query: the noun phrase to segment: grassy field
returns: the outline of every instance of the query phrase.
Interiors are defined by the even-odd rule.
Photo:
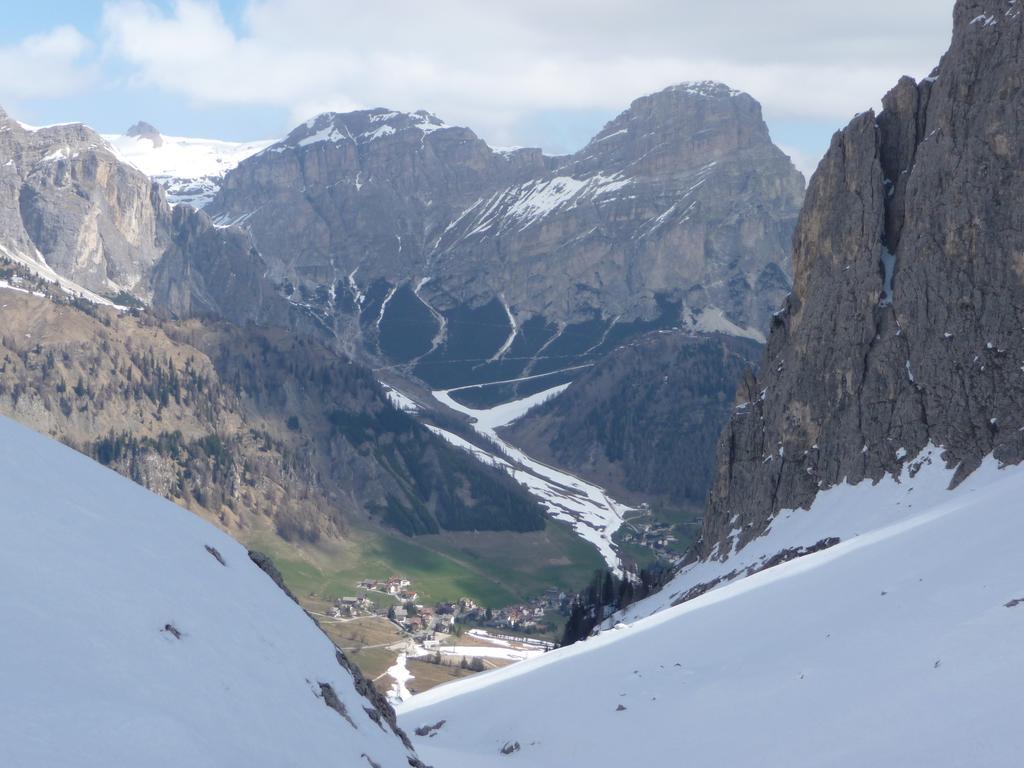
[[[469,596],[480,604],[497,609],[537,595],[551,585],[572,593],[587,586],[595,571],[605,565],[595,549],[574,535],[568,525],[549,521],[544,531],[524,534],[484,532],[409,537],[373,527],[353,528],[346,540],[299,545],[286,542],[269,530],[250,532],[242,538],[248,547],[270,554],[288,586],[307,610],[323,615],[336,598],[356,595],[358,582],[363,578],[382,579],[398,574],[410,579],[422,605]],[[328,635],[365,674],[385,692],[391,684],[390,676],[381,677],[395,661],[398,652],[387,647],[403,641],[404,633],[387,619],[370,617],[349,621],[334,621],[317,616]],[[409,661],[409,667],[416,677],[409,689],[420,691],[471,673],[467,670]],[[396,599],[373,591],[366,595],[384,608]],[[562,617],[553,615],[559,626],[551,638],[560,637]],[[501,664],[488,660],[488,669]]]
[[[620,531],[613,535],[612,540],[618,546],[620,554],[625,560],[634,562],[639,568],[645,568],[655,563],[658,559],[657,553],[647,547],[625,540]]]
[[[247,536],[246,545],[271,555],[288,585],[300,597],[327,600],[355,594],[357,581],[364,578],[383,579],[395,574],[410,578],[422,604],[469,596],[482,605],[499,608],[538,594],[551,585],[573,592],[587,584],[593,573],[604,564],[595,549],[575,536],[567,525],[550,521],[544,531],[532,533],[468,533],[410,537],[378,529],[353,529],[346,541],[302,546],[286,543],[269,531]],[[386,597],[370,592],[370,598],[386,605]]]
[[[415,677],[406,684],[412,694],[423,692],[441,684],[474,674],[472,671],[460,669],[457,663],[451,666],[413,660],[408,660],[405,666]]]

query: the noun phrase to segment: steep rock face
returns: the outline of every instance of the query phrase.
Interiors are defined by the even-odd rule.
[[[906,77],[884,98],[882,114],[864,113],[837,135],[810,186],[795,238],[795,292],[774,321],[760,381],[746,380],[740,401],[719,445],[719,469],[704,530],[703,553],[710,554],[733,538],[743,543],[764,530],[778,509],[810,505],[818,489],[895,472],[930,442],[943,447],[959,481],[989,453],[1008,463],[1024,459],[1024,216],[1014,203],[1024,192],[1024,152],[1014,138],[1024,127],[1022,7],[1009,0],[960,0],[955,7],[953,43],[933,75],[918,84]]]
[[[757,101],[718,83],[679,85],[639,99],[603,129],[583,150],[563,160],[552,174],[501,191],[470,209],[440,238],[435,259],[445,279],[427,288],[443,287],[457,299],[478,304],[499,293],[518,311],[563,321],[587,318],[595,311],[611,316],[654,318],[658,314],[657,296],[669,296],[682,305],[685,318],[715,307],[740,328],[762,329],[788,290],[790,236],[803,193],[803,180],[785,155],[772,144]]]
[[[75,124],[29,130],[0,112],[0,253],[75,292],[93,297],[128,294],[154,303],[173,315],[215,314],[241,323],[259,317],[269,323],[280,321],[283,298],[263,300],[271,291],[263,278],[266,268],[243,230],[213,226],[209,218],[185,206],[170,208],[159,186],[122,157],[123,153],[86,126]],[[127,139],[163,149],[163,140],[153,127],[141,122],[130,130]]]
[[[152,272],[151,281],[155,309],[161,313],[178,319],[197,317],[225,319],[242,326],[256,321],[288,327],[288,309],[283,298],[274,291],[271,283],[265,279],[266,264],[253,245],[249,235],[238,228],[215,228],[206,215],[187,206],[177,206],[171,216],[172,240]]]
[[[715,444],[731,413],[738,380],[762,353],[762,346],[751,340],[722,335],[702,337],[683,333],[657,333],[643,337],[612,352],[574,382],[563,394],[535,409],[505,431],[504,436],[536,458],[566,468],[604,486],[618,498],[641,498],[676,509],[699,509],[704,503],[715,472]]]
[[[101,137],[83,125],[66,125],[27,130],[0,110],[0,244],[8,256],[45,272],[50,270],[84,288],[101,294],[132,290],[147,295],[146,277],[168,242],[163,225],[169,214],[165,201],[145,175],[119,161]]]
[[[545,171],[545,160],[537,149],[496,154],[469,129],[448,126],[426,111],[409,114],[376,109],[344,114],[321,114],[295,129],[287,138],[242,163],[228,175],[217,198],[208,209],[219,223],[235,223],[247,227],[276,274],[330,285],[358,269],[362,286],[380,277],[396,283],[422,271],[430,236],[477,198],[495,188]]]

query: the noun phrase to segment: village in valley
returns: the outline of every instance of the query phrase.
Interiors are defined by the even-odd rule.
[[[478,597],[463,596],[455,600],[448,588],[439,601],[436,584],[418,584],[406,575],[394,574],[382,579],[376,574],[344,582],[352,586],[325,593],[308,593],[303,600],[331,638],[384,694],[396,702],[451,680],[511,664],[546,653],[559,643],[578,595],[552,585],[532,597],[500,608],[482,604]],[[665,516],[642,505],[628,516],[616,541],[624,562],[635,573],[673,561],[690,536],[690,519],[687,515]]]
[[[525,603],[494,610],[480,606],[471,598],[465,596],[454,602],[439,602],[431,606],[420,604],[418,593],[409,579],[397,575],[384,580],[364,579],[357,584],[357,595],[338,598],[327,613],[332,618],[354,618],[362,616],[384,616],[400,625],[416,639],[430,641],[435,633],[458,634],[462,628],[491,628],[529,635],[549,634],[557,629],[557,623],[551,619],[553,614],[563,615],[567,613],[571,596],[555,587],[546,589],[544,594]],[[370,593],[375,593],[386,600],[374,600]]]
[[[543,594],[525,602],[498,609],[483,606],[470,597],[427,604],[410,579],[397,575],[384,579],[364,578],[354,585],[353,595],[323,600],[314,612],[324,629],[382,691],[395,702],[444,682],[513,663],[543,654],[554,647],[574,596],[551,586]]]

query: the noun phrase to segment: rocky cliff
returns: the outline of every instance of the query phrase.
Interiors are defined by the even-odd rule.
[[[428,112],[404,113],[375,109],[343,114],[324,113],[295,128],[285,139],[243,162],[226,177],[220,193],[207,209],[220,224],[235,223],[250,231],[276,276],[331,286],[358,269],[358,284],[365,287],[380,277],[394,283],[422,273],[431,238],[449,224],[464,208],[493,189],[546,172],[546,161],[538,150],[496,153],[469,129],[449,126]]]
[[[659,295],[680,304],[683,317],[698,322],[706,311],[726,318],[740,328],[762,329],[788,290],[790,235],[803,194],[803,181],[786,156],[772,144],[757,101],[716,82],[679,85],[636,100],[576,154],[561,160],[551,174],[499,191],[465,212],[441,237],[434,251],[434,270],[445,276],[430,287],[444,290],[455,300],[477,304],[501,294],[517,314],[540,315],[557,322],[589,319],[594,312],[627,320],[657,317]]]
[[[862,113],[836,136],[810,185],[795,237],[795,290],[774,320],[760,379],[749,379],[719,446],[719,470],[706,519],[702,550],[706,555],[732,537],[742,544],[763,531],[779,509],[807,506],[821,488],[895,473],[930,443],[941,447],[959,482],[989,453],[1010,464],[1024,458],[1024,215],[1016,202],[1024,192],[1024,153],[1018,138],[1024,128],[1024,10],[1016,0],[959,0],[955,8],[952,46],[932,75],[919,83],[905,77],[885,96],[881,113]]]
[[[0,110],[0,246],[5,254],[52,278],[58,277],[98,294],[117,294],[125,290],[148,296],[147,276],[167,245],[166,222],[170,213],[162,196],[143,173],[119,161],[103,139],[83,125],[63,125],[31,130],[21,126]]]
[[[171,209],[159,185],[121,157],[105,139],[81,124],[71,124],[28,130],[0,111],[0,254],[91,300],[150,301],[174,315],[215,314],[241,323],[259,316],[267,322],[280,321],[282,300],[263,302],[265,269],[245,232],[230,228],[215,228],[209,218],[186,205]],[[130,131],[132,141],[155,142],[161,138],[150,125],[139,124]]]
[[[207,215],[182,204],[171,209],[158,185],[118,158],[102,138],[80,124],[30,130],[0,114],[0,290],[4,290],[4,337],[0,346],[0,411],[69,443],[149,487],[232,528],[243,528],[265,514],[282,534],[310,537],[339,534],[352,519],[369,516],[410,534],[460,529],[533,530],[544,527],[544,515],[522,488],[498,471],[480,464],[393,408],[371,373],[316,341],[331,336],[303,307],[281,295],[266,277],[267,267],[245,230],[214,226]],[[100,307],[113,301],[135,305],[151,297],[149,308],[129,315]]]

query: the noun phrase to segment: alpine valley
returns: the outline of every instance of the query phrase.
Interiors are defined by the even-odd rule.
[[[0,516],[5,534],[0,569],[0,764],[26,768],[69,766],[531,766],[1019,766],[1024,749],[1024,557],[1024,212],[1024,10],[1018,0],[953,0],[952,44],[928,78],[905,78],[837,133],[809,183],[773,140],[757,99],[718,81],[683,82],[637,98],[571,155],[495,146],[429,112],[376,108],[316,114],[279,139],[243,142],[168,136],[146,121],[113,135],[76,123],[33,128],[0,110]],[[161,15],[144,3],[123,13]]]

